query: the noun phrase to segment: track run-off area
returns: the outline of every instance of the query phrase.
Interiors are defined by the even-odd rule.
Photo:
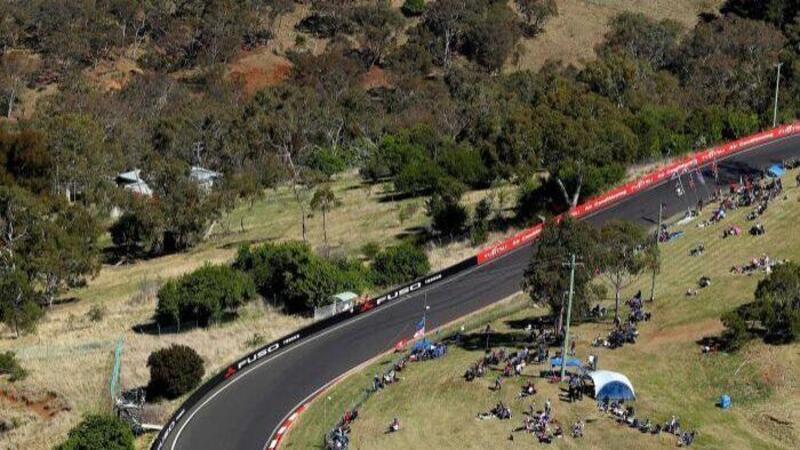
[[[534,227],[492,246],[460,264],[411,283],[372,300],[359,310],[321,321],[247,355],[207,381],[173,415],[152,444],[152,449],[189,450],[259,450],[268,448],[279,428],[295,410],[343,374],[393,347],[400,339],[409,338],[426,304],[427,327],[433,329],[499,301],[519,291],[523,273],[531,258],[531,244],[542,228]],[[800,156],[800,125],[787,125],[686,157],[580,205],[568,214],[599,225],[611,219],[624,219],[652,227],[657,223],[659,204],[663,204],[665,218],[680,213],[696,202],[694,195],[677,197],[675,190],[676,178],[700,170],[707,181],[707,188],[697,187],[695,192],[699,198],[707,198],[713,189],[712,166],[716,168],[720,185],[760,171],[783,160]]]

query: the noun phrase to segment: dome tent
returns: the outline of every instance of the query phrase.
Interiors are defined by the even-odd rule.
[[[615,372],[602,370],[590,372],[588,376],[592,379],[594,386],[595,399],[600,401],[607,400],[635,400],[635,394],[634,389],[629,379],[625,375]]]

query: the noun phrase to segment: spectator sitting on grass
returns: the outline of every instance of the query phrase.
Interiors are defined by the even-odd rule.
[[[525,385],[523,385],[520,393],[518,397],[518,398],[522,398],[531,396],[535,395],[536,391],[534,384],[529,380],[530,381],[527,381]]]
[[[579,438],[583,437],[584,428],[584,424],[583,421],[579,420],[573,424],[572,429],[572,437],[575,438]]]

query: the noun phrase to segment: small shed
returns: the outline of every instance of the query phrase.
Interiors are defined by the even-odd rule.
[[[214,184],[218,179],[222,177],[221,173],[211,170],[197,166],[192,166],[190,170],[190,178],[196,182],[200,187],[206,190],[213,188]]]
[[[135,194],[149,197],[153,195],[153,191],[145,181],[141,177],[141,170],[137,169],[126,172],[123,172],[117,175],[115,180],[118,186]]]
[[[635,391],[629,379],[624,375],[620,373],[611,371],[600,370],[591,372],[588,375],[591,379],[594,385],[594,389],[595,399],[599,401],[612,400],[635,400]]]

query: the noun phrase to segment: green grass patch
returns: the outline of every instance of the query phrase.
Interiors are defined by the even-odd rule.
[[[720,315],[752,299],[755,286],[764,274],[749,276],[730,274],[730,268],[767,253],[771,258],[800,259],[800,242],[797,225],[800,221],[800,189],[792,187],[786,190],[787,198],[775,200],[761,220],[768,232],[763,237],[743,236],[722,239],[722,230],[735,223],[747,231],[752,224],[744,219],[749,209],[737,209],[722,223],[699,229],[696,221],[679,227],[686,236],[662,246],[663,266],[657,279],[656,302],[646,304],[654,319],[640,326],[640,342],[615,350],[590,348],[593,337],[607,334],[610,323],[587,323],[573,327],[579,357],[585,359],[589,353],[599,354],[600,367],[626,373],[637,391],[636,414],[663,423],[673,414],[679,415],[685,427],[698,430],[696,448],[795,448],[800,424],[800,344],[773,347],[754,340],[737,354],[718,353],[702,355],[697,341],[721,333]],[[566,429],[579,417],[587,422],[586,437],[578,442],[568,437],[557,441],[554,448],[607,448],[628,449],[674,448],[674,437],[643,435],[597,414],[592,399],[574,404],[558,401],[559,387],[538,376],[544,366],[528,366],[523,377],[510,379],[499,393],[488,390],[495,374],[468,384],[461,377],[468,366],[483,354],[453,346],[442,360],[411,364],[401,375],[401,382],[372,396],[361,406],[359,419],[354,423],[350,441],[353,449],[403,449],[414,448],[461,449],[511,448],[536,444],[532,436],[515,432],[513,442],[509,438],[531,401],[515,399],[526,379],[533,380],[540,392],[533,400],[539,408],[548,397],[553,402],[556,417]],[[284,442],[284,448],[322,448],[323,434],[333,426],[344,411],[358,403],[375,373],[382,372],[397,356],[383,358],[345,379],[313,402]],[[468,328],[479,329],[489,321],[496,332],[514,332],[508,324],[545,313],[541,308],[524,307],[526,301],[520,296],[517,309],[501,306],[469,320]],[[514,417],[509,421],[477,421],[476,413],[486,411],[501,400],[511,407]],[[712,285],[693,297],[684,296],[703,274],[712,278]],[[733,409],[724,412],[714,405],[723,392],[733,397]],[[645,276],[624,292],[627,297],[639,289],[649,294],[649,276]],[[398,434],[384,434],[393,417],[399,417],[404,428]],[[701,243],[707,248],[703,256],[691,257],[689,251]],[[790,173],[784,181],[789,187],[796,173]],[[703,218],[711,215],[710,207],[703,212]],[[613,308],[613,299],[607,299],[606,305]]]

